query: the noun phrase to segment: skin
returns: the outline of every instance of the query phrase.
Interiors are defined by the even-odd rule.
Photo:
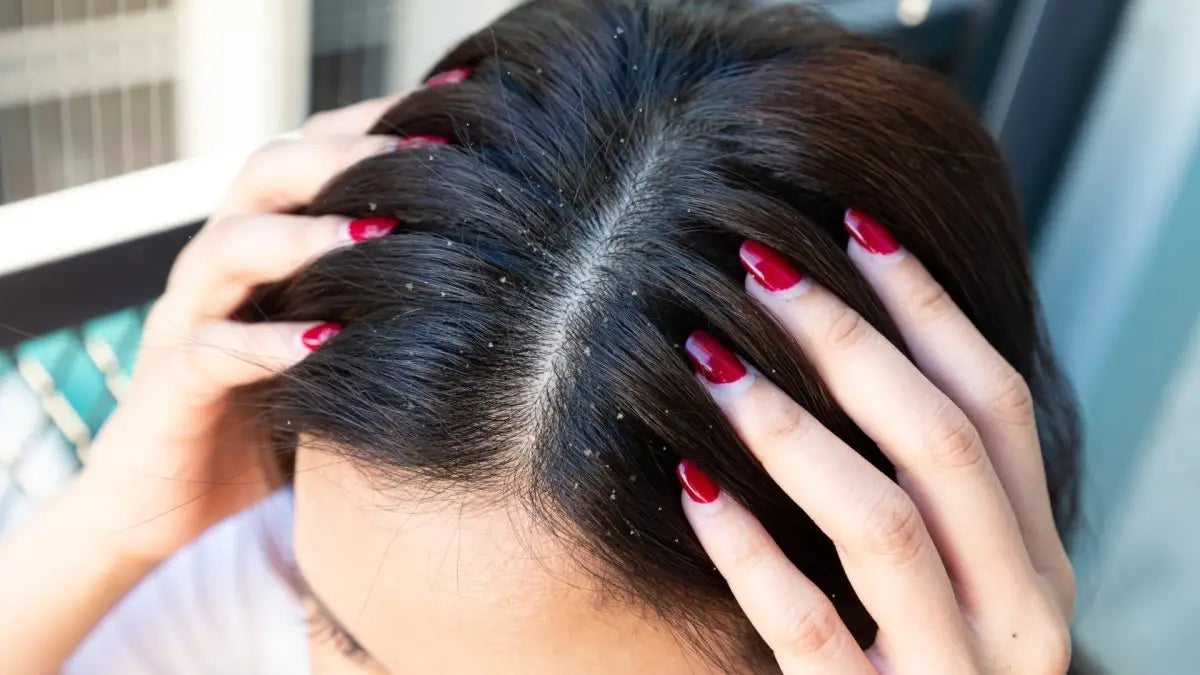
[[[897,468],[898,484],[890,481],[757,372],[726,385],[702,382],[768,472],[834,542],[852,585],[879,625],[878,641],[865,652],[857,646],[824,594],[790,564],[750,513],[724,494],[707,504],[683,497],[684,510],[703,545],[786,673],[1062,673],[1070,664],[1069,622],[1076,592],[1071,566],[1053,523],[1029,389],[915,258],[902,249],[885,255],[869,252],[851,239],[848,254],[886,306],[914,355],[915,364],[837,297],[811,282],[773,293],[748,275],[745,290],[784,325],[809,357],[841,406],[875,441]]]
[[[913,364],[834,297],[816,286],[802,293],[773,294],[747,278],[747,291],[789,328],[847,412],[880,444],[900,470],[899,486],[884,478],[757,373],[732,386],[704,384],[769,472],[835,541],[856,591],[880,624],[880,640],[866,652],[856,646],[827,599],[785,559],[750,514],[725,494],[705,505],[683,496],[683,508],[714,563],[787,673],[1063,673],[1071,653],[1067,629],[1074,596],[1072,572],[1052,522],[1028,390],[909,254],[873,255],[852,244],[849,254],[889,309],[915,355]],[[348,244],[344,219],[278,215],[308,201],[329,178],[368,155],[393,150],[392,138],[360,136],[395,99],[371,101],[313,118],[298,139],[276,142],[253,156],[212,219],[181,255],[146,324],[143,351],[129,393],[94,445],[89,465],[63,495],[24,529],[0,543],[0,649],[11,672],[53,673],[107,611],[164,559],[267,492],[253,427],[237,417],[231,390],[280,372],[309,353],[299,336],[315,324],[237,324],[226,319],[257,284],[285,278],[315,256]],[[297,564],[312,594],[309,605],[341,626],[367,653],[352,658],[332,643],[314,638],[309,651],[317,674],[380,672],[705,672],[705,667],[639,606],[615,603],[567,554],[566,543],[544,534],[516,507],[485,506],[403,489],[382,492],[354,464],[307,438],[297,454],[295,535]]]
[[[357,660],[381,672],[621,672],[704,673],[704,665],[684,651],[666,628],[635,608],[612,603],[607,592],[566,554],[563,542],[538,530],[534,520],[518,508],[462,502],[460,498],[394,490],[383,493],[356,466],[334,453],[309,444],[297,454],[295,547],[298,567],[329,615],[371,655]]]

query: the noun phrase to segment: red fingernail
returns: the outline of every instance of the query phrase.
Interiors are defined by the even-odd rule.
[[[890,254],[898,251],[900,247],[891,234],[873,218],[857,210],[851,208],[846,210],[844,217],[844,224],[845,228],[858,244],[870,253],[882,255]]]
[[[395,143],[395,150],[399,151],[426,148],[433,146],[446,145],[450,141],[446,137],[434,135],[414,135],[398,139]]]
[[[768,290],[774,292],[783,291],[794,287],[803,281],[804,277],[790,265],[780,253],[762,243],[748,240],[743,243],[739,251],[740,261],[749,274],[761,285]]]
[[[346,226],[349,237],[355,242],[361,242],[382,237],[391,233],[398,226],[399,221],[393,218],[383,217],[365,217],[350,221]]]
[[[308,329],[301,336],[301,343],[310,351],[315,351],[339,333],[342,328],[340,324],[331,322],[319,324]]]
[[[430,88],[445,85],[449,85],[458,84],[464,81],[473,73],[473,69],[468,67],[460,67],[444,71],[433,75],[424,82],[424,87]]]
[[[690,499],[695,502],[704,504],[714,502],[720,496],[720,488],[713,482],[711,478],[689,459],[683,459],[678,463],[676,472],[679,482]]]
[[[747,375],[747,369],[732,351],[727,348],[714,337],[703,331],[695,331],[686,339],[685,350],[694,367],[712,384],[726,384],[734,382]]]

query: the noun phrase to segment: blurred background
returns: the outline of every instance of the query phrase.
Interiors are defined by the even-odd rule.
[[[1196,673],[1191,639],[1200,634],[1200,451],[1200,57],[1200,1],[1182,0],[826,0],[820,3],[838,20],[879,37],[952,79],[1001,141],[1019,186],[1050,330],[1085,410],[1084,528],[1073,551],[1081,583],[1076,629],[1080,644],[1105,672],[1122,673]],[[247,152],[273,135],[297,127],[309,113],[412,86],[443,49],[516,3],[499,0],[0,0],[0,537],[56,492],[86,459],[87,445],[126,388],[146,304],[159,292],[172,258],[218,198]]]

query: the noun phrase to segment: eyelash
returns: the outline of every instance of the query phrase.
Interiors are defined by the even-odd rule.
[[[333,622],[314,604],[310,603],[310,607],[306,619],[310,636],[333,645],[342,655],[359,663],[365,662],[368,658],[368,654],[357,642],[353,637]]]

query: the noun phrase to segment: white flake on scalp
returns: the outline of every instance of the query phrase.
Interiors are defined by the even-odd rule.
[[[601,206],[595,216],[580,226],[589,228],[580,246],[569,256],[579,262],[563,272],[563,282],[558,286],[564,290],[547,309],[546,334],[536,347],[538,354],[542,355],[541,367],[530,382],[527,402],[536,409],[552,399],[557,384],[571,329],[592,311],[591,297],[612,276],[604,270],[626,251],[622,238],[632,227],[640,202],[640,190],[653,175],[659,171],[669,149],[665,138],[659,133],[656,143],[646,149],[635,170],[618,183],[615,197],[609,204]],[[585,345],[583,354],[590,355],[590,347]]]

